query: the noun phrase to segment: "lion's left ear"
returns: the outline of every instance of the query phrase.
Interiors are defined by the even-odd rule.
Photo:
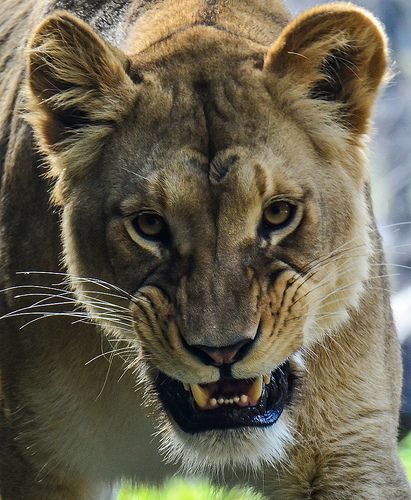
[[[387,42],[382,28],[373,16],[362,9],[347,3],[335,3],[314,8],[304,13],[288,25],[268,52],[265,60],[264,71],[287,82],[284,87],[295,93],[301,92],[305,97],[338,103],[342,121],[353,133],[362,134],[366,132],[370,114],[377,92],[387,72]]]

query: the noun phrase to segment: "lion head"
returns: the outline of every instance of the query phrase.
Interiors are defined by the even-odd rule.
[[[370,252],[364,144],[371,108],[386,71],[387,50],[385,38],[377,22],[367,12],[348,4],[335,4],[310,10],[288,24],[269,48],[210,26],[191,26],[135,53],[131,40],[126,53],[108,44],[81,21],[64,11],[51,15],[36,30],[29,49],[28,90],[28,116],[42,150],[47,157],[54,186],[54,201],[61,205],[64,257],[75,293],[92,318],[127,349],[127,364],[146,385],[151,402],[159,405],[160,424],[168,451],[174,458],[184,452],[186,466],[222,467],[227,464],[253,464],[283,458],[283,448],[292,438],[293,411],[298,405],[298,377],[304,377],[303,359],[313,345],[337,329],[360,303],[362,284],[367,277]]]

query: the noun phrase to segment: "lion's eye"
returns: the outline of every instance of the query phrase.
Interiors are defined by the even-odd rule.
[[[278,229],[288,224],[292,220],[295,210],[295,206],[288,202],[284,201],[274,201],[264,209],[263,216],[264,221],[270,228],[274,229]]]
[[[133,227],[138,234],[143,237],[157,240],[162,239],[165,233],[166,229],[166,224],[163,218],[157,214],[152,212],[142,212],[132,219],[132,223]]]

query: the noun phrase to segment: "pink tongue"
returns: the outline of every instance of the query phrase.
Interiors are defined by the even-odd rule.
[[[243,394],[247,394],[253,383],[253,380],[245,380],[225,379],[214,383],[206,384],[201,384],[201,388],[202,387],[206,388],[209,392],[210,397],[216,397],[220,396],[229,398],[234,396]]]

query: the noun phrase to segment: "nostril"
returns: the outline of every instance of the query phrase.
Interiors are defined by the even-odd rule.
[[[216,347],[201,345],[193,345],[189,347],[192,352],[198,356],[207,364],[211,364],[216,366],[229,365],[243,358],[249,350],[250,344],[254,341],[251,339],[245,339],[241,341],[229,346]]]

